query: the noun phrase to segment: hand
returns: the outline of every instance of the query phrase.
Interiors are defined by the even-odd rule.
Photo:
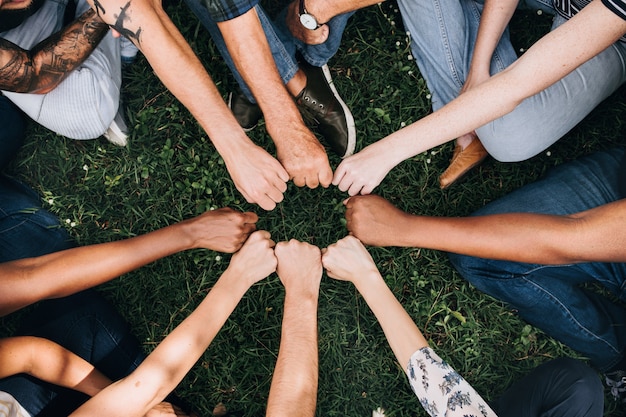
[[[406,218],[408,214],[398,209],[382,197],[374,195],[368,195],[366,196],[356,196],[348,198],[344,203],[346,207],[346,212],[347,228],[349,232],[360,240],[364,244],[376,246],[399,246],[398,236],[406,225]]]
[[[149,417],[172,416],[184,416],[188,417],[188,414],[183,411],[177,406],[174,405],[167,402],[161,402],[155,406],[149,411],[146,413],[145,417]]]
[[[260,230],[251,234],[238,253],[233,255],[229,266],[227,270],[233,272],[232,276],[239,280],[243,280],[248,288],[257,282],[263,279],[276,270],[277,260],[273,249],[275,244],[270,238],[270,233],[266,231]]]
[[[315,30],[306,29],[301,23],[299,17],[299,1],[295,0],[289,4],[286,16],[286,24],[291,33],[294,37],[307,44],[312,45],[322,44],[328,39],[330,28],[325,24]]]
[[[293,239],[288,242],[280,242],[276,245],[275,254],[278,261],[277,273],[284,286],[287,293],[299,293],[313,295],[317,296],[319,289],[322,273],[321,253],[319,247]]]
[[[337,186],[342,191],[347,191],[350,196],[361,194],[370,194],[376,186],[378,186],[388,173],[396,164],[386,160],[385,149],[385,145],[378,142],[368,146],[359,152],[351,156],[344,159],[337,168],[333,176],[332,184]]]
[[[277,204],[283,200],[283,194],[287,188],[286,183],[289,179],[289,175],[280,163],[262,148],[247,140],[245,145],[231,153],[237,157],[232,160],[224,158],[227,168],[236,187],[249,203],[255,203],[265,210],[273,210]]]
[[[307,186],[314,189],[319,185],[326,188],[330,185],[333,175],[325,149],[313,134],[302,122],[289,125],[281,124],[276,124],[266,118],[267,130],[273,138],[288,138],[288,140],[275,140],[278,159],[288,173],[296,186],[300,187]],[[275,126],[281,126],[277,130]]]
[[[356,238],[352,236],[347,236],[322,251],[322,263],[329,277],[340,280],[353,282],[370,278],[374,276],[380,277],[378,270],[371,256],[361,242]]]
[[[250,234],[255,231],[258,217],[255,213],[249,212],[244,213],[228,208],[223,208],[202,213],[203,214],[192,219],[187,220],[181,223],[194,242],[192,248],[204,248],[221,252],[232,253],[238,251],[247,239]]]

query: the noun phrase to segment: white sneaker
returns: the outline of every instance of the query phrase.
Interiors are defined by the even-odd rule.
[[[120,107],[115,117],[110,126],[107,130],[103,135],[109,142],[113,144],[121,147],[125,147],[128,142],[128,129],[123,117],[121,104]]]

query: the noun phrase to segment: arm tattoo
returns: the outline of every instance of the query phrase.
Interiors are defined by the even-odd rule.
[[[32,50],[27,51],[8,41],[0,39],[0,89],[23,93],[45,93],[53,89],[87,58],[106,34],[109,28],[98,16],[93,10],[88,10],[72,23],[59,32],[52,35],[37,45]]]
[[[140,26],[135,33],[133,31],[124,27],[124,23],[131,19],[128,15],[128,9],[131,4],[130,0],[120,9],[120,13],[117,15],[113,15],[116,19],[114,24],[110,26],[123,36],[126,37],[137,45],[140,45],[141,41],[140,38],[141,30],[142,30]],[[94,0],[94,7],[99,16],[103,16],[106,15],[106,11],[103,5],[99,0]]]

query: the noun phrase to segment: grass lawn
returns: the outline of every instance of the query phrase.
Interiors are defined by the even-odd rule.
[[[82,142],[65,139],[31,123],[26,144],[9,172],[34,186],[44,197],[46,207],[58,215],[82,245],[104,242],[138,235],[218,207],[227,206],[259,213],[259,227],[270,231],[276,241],[294,238],[325,247],[346,235],[341,201],[347,196],[336,189],[299,189],[290,183],[284,202],[270,213],[245,202],[234,186],[209,139],[188,112],[162,85],[142,57],[124,72],[124,102],[132,132],[128,148],[117,148],[102,139]],[[519,319],[501,303],[475,290],[454,271],[444,253],[423,249],[371,248],[371,252],[388,284],[439,352],[487,398],[495,398],[509,383],[549,358],[576,354]],[[323,278],[319,309],[320,378],[318,416],[366,416],[380,406],[391,416],[426,416],[415,398],[376,321],[351,284]],[[441,191],[437,183],[451,156],[452,143],[404,161],[390,173],[375,191],[408,212],[461,217],[542,175],[550,167],[591,152],[624,143],[624,87],[549,150],[523,163],[505,164],[490,159],[449,190]],[[357,151],[429,113],[429,93],[411,57],[406,35],[394,4],[388,3],[357,12],[345,32],[342,47],[330,64],[338,90],[354,113],[358,134]],[[263,416],[279,343],[284,291],[275,273],[249,291],[205,354],[177,389],[207,417],[218,402],[246,416]],[[229,263],[229,256],[204,250],[194,250],[164,259],[102,286],[101,291],[119,307],[148,351],[192,311]],[[236,84],[208,36],[184,4],[171,4],[167,9],[209,71],[225,97]],[[549,17],[523,12],[515,16],[511,34],[517,48],[526,48],[549,27]],[[273,146],[262,124],[249,134],[253,140],[273,152]],[[8,335],[19,316],[20,312],[2,320],[4,332]],[[619,415],[615,403],[607,400],[607,415]],[[333,168],[341,161],[330,155]]]

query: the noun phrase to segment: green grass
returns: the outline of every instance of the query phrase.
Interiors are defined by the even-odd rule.
[[[289,185],[284,202],[270,213],[247,203],[236,190],[211,142],[183,106],[164,88],[142,57],[125,71],[123,95],[132,132],[128,148],[115,148],[103,139],[81,142],[62,138],[31,124],[28,140],[9,172],[34,186],[44,197],[46,207],[56,213],[82,245],[116,240],[148,232],[215,207],[229,206],[259,213],[259,227],[270,231],[275,240],[299,239],[324,247],[346,235],[341,201],[347,196],[335,188],[310,190]],[[511,382],[548,358],[576,354],[522,321],[499,302],[475,290],[454,271],[444,253],[421,249],[371,248],[371,252],[388,284],[439,352],[487,398],[494,398]],[[424,416],[372,313],[350,284],[323,278],[319,309],[320,378],[318,416],[367,416],[378,407],[386,408],[388,416]],[[624,143],[624,89],[619,90],[547,152],[521,163],[505,164],[489,160],[448,191],[439,190],[436,179],[448,164],[452,149],[451,143],[410,159],[393,170],[375,191],[403,209],[415,213],[462,216],[542,175],[550,167],[596,150]],[[354,114],[358,132],[357,150],[430,113],[428,90],[414,63],[407,58],[410,52],[399,15],[391,3],[359,11],[346,30],[342,47],[330,64],[337,87]],[[274,274],[251,289],[207,351],[177,390],[207,416],[219,402],[250,417],[263,415],[279,344],[283,290]],[[227,265],[230,256],[197,249],[161,260],[100,287],[103,293],[116,304],[149,351],[196,306]],[[213,77],[224,96],[234,87],[234,81],[203,28],[182,4],[172,4],[167,9]],[[517,48],[525,48],[550,26],[548,18],[530,13],[515,15],[512,33]],[[249,134],[254,141],[273,151],[273,146],[262,125]],[[19,313],[2,320],[5,333],[11,332]],[[608,402],[606,415],[618,415],[615,404]],[[340,160],[331,154],[331,163],[335,168]]]

